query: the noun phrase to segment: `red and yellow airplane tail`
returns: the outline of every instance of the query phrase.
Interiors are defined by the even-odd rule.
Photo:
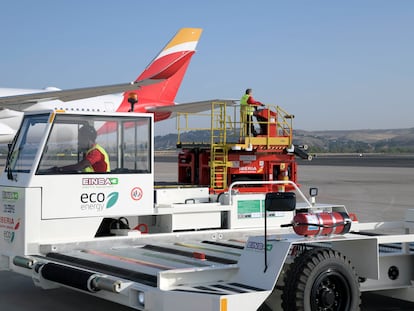
[[[175,98],[182,81],[185,73],[192,57],[202,32],[201,28],[182,28],[177,33],[151,62],[135,81],[138,82],[147,79],[165,79],[158,83],[141,86],[138,90],[125,92],[123,98],[122,104],[118,107],[117,111],[130,111],[131,105],[128,99],[136,97],[138,101],[134,106],[134,112],[146,112],[157,107],[174,105]],[[163,120],[169,117],[169,113],[155,113],[155,121]]]

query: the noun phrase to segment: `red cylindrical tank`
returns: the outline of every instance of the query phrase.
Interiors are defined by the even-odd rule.
[[[294,216],[293,223],[293,228],[296,234],[306,236],[328,235],[333,234],[344,234],[349,232],[352,222],[348,214],[343,212],[323,212],[319,213],[299,213]]]

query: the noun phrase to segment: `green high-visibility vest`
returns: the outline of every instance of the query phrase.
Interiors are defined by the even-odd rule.
[[[248,104],[247,101],[250,96],[249,94],[244,94],[246,95],[243,95],[240,101],[241,112],[246,114],[247,115],[253,115],[254,109],[254,107],[253,106]]]

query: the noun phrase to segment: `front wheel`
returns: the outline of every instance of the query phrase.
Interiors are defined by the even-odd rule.
[[[304,253],[295,259],[285,277],[285,284],[282,295],[282,306],[284,311],[356,311],[360,310],[361,298],[358,279],[354,269],[348,259],[340,253],[331,249],[316,248]]]

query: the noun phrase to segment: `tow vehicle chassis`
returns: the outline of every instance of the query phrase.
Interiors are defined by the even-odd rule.
[[[200,310],[253,310],[266,306],[267,310],[278,310],[288,298],[284,297],[286,289],[286,276],[297,277],[298,271],[292,276],[289,268],[295,260],[314,250],[334,251],[344,256],[358,277],[359,288],[358,292],[374,291],[412,301],[413,259],[413,234],[391,235],[376,235],[370,231],[354,232],[343,236],[306,238],[299,238],[285,229],[269,230],[267,246],[268,267],[265,272],[263,230],[245,230],[190,232],[143,236],[139,238],[107,238],[101,242],[90,241],[44,245],[40,247],[42,255],[14,257],[15,264],[33,278],[38,286],[45,288],[52,288],[63,285],[73,288],[141,310],[192,310],[196,302]],[[362,224],[353,227],[363,229],[378,228],[382,224]],[[382,229],[395,228],[404,224],[399,222],[391,225],[383,225]],[[358,294],[357,305],[361,302]],[[363,249],[365,256],[360,256]]]
[[[217,196],[212,195],[207,187],[176,187],[154,188],[152,120],[150,115],[129,113],[109,115],[99,112],[86,117],[77,113],[49,112],[28,112],[9,153],[5,173],[0,178],[0,229],[3,237],[0,241],[0,268],[31,276],[37,286],[47,289],[64,286],[140,310],[154,311],[185,310],[214,311],[249,310],[324,310],[347,311],[360,309],[361,293],[370,291],[410,301],[414,300],[413,285],[414,275],[413,242],[414,209],[408,209],[405,218],[399,222],[377,223],[360,223],[341,205],[316,203],[316,190],[312,189],[309,200],[293,181],[285,180],[235,182]],[[64,175],[52,168],[58,164],[67,164],[74,159],[68,154],[61,155],[62,146],[57,136],[68,129],[75,131],[86,124],[110,124],[117,135],[108,134],[104,141],[110,148],[113,171],[104,173],[72,172]],[[283,191],[260,193],[236,190],[241,182],[249,186],[264,184],[273,189],[288,185],[294,192]],[[66,146],[77,148],[76,139]],[[132,138],[128,146],[122,140]],[[37,130],[43,131],[43,136],[38,136]]]

